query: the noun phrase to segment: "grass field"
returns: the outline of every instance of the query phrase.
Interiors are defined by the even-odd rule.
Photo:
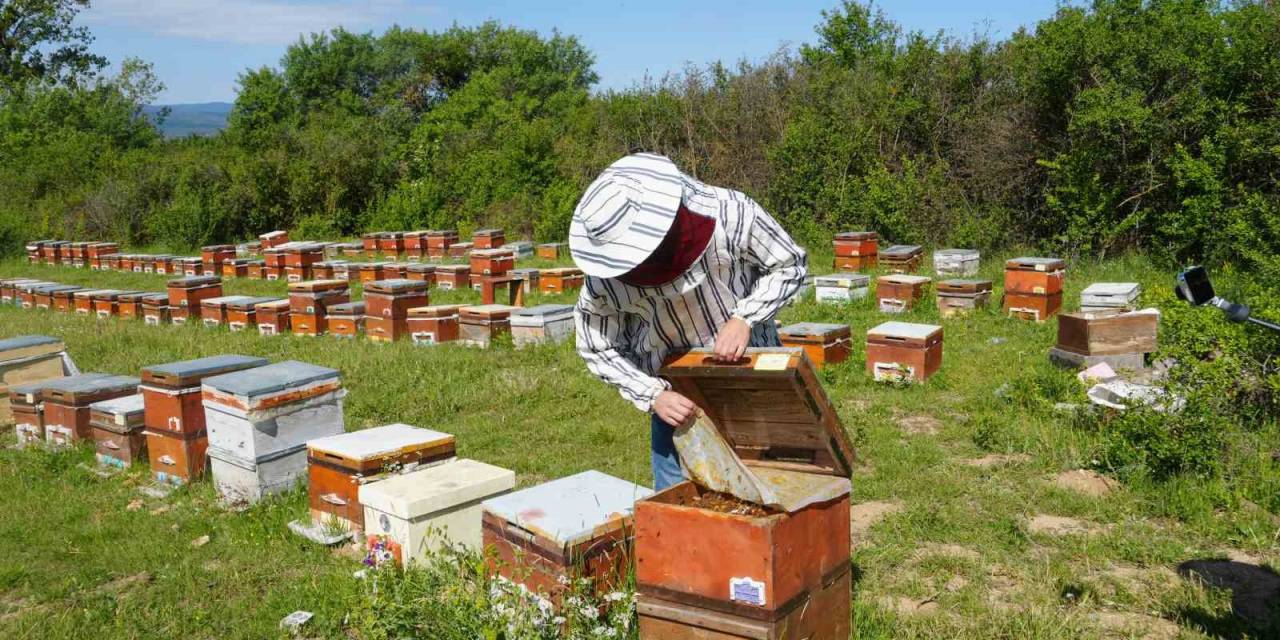
[[[1178,577],[1178,566],[1187,561],[1232,557],[1241,566],[1280,566],[1277,516],[1215,497],[1213,489],[1192,481],[1126,485],[1068,472],[1091,468],[1100,434],[1080,426],[1054,404],[1083,402],[1083,386],[1046,361],[1055,326],[1020,323],[992,310],[946,322],[944,370],[925,385],[904,388],[875,384],[863,373],[863,346],[856,340],[851,361],[823,371],[826,388],[860,451],[854,485],[854,618],[858,638],[941,638],[1276,637],[1233,614],[1232,593]],[[448,577],[383,578],[380,594],[351,574],[361,567],[352,554],[317,548],[290,535],[285,524],[307,513],[302,489],[236,514],[221,508],[208,482],[184,489],[164,500],[141,497],[142,471],[104,479],[91,472],[92,452],[18,451],[5,446],[0,461],[0,638],[277,638],[279,619],[299,608],[317,614],[302,633],[313,638],[459,637],[458,631],[423,621],[448,619],[423,610],[449,601]],[[515,469],[522,486],[592,468],[648,484],[647,419],[587,373],[569,344],[517,351],[505,344],[487,352],[448,345],[428,348],[323,338],[267,337],[192,326],[157,327],[0,306],[0,336],[39,333],[62,337],[82,370],[134,374],[146,365],[228,352],[302,360],[341,369],[347,389],[348,430],[401,421],[457,434],[460,455]],[[1098,264],[1072,265],[1065,300],[1074,309],[1082,287],[1093,281],[1141,281],[1148,290],[1167,289],[1172,276],[1135,257]],[[73,284],[159,290],[164,276],[95,272],[0,262],[3,277],[34,276]],[[851,323],[856,337],[885,318],[864,300],[844,307],[800,303],[784,311],[782,319]],[[1248,589],[1237,589],[1234,609],[1273,621],[1280,579],[1259,568]],[[226,293],[283,294],[283,283],[227,281]],[[907,321],[938,322],[932,303],[905,315]],[[398,634],[375,622],[383,614],[406,620]],[[433,293],[433,300],[476,300],[474,292]],[[1000,260],[986,257],[982,275],[999,281]],[[437,593],[416,593],[416,585],[429,585]]]

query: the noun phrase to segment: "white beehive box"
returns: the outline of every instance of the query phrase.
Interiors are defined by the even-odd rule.
[[[307,461],[305,444],[289,448],[277,450],[253,459],[244,458],[221,448],[210,446],[208,452],[211,473],[215,487],[224,501],[231,504],[254,503],[266,496],[291,489],[306,475]]]
[[[515,475],[513,471],[467,459],[456,459],[445,463],[360,486],[358,496],[364,510],[365,533],[371,544],[380,538],[397,552],[403,565],[407,566],[414,560],[421,560],[429,553],[451,545],[477,551],[482,547],[481,502],[508,492],[515,487]]]
[[[814,277],[815,299],[821,303],[844,302],[865,298],[868,293],[870,279],[867,275],[856,273],[846,272]]]
[[[971,276],[977,274],[980,264],[980,251],[968,249],[943,249],[935,252],[933,257],[935,270],[938,275],[957,276]]]
[[[343,407],[344,390],[337,370],[295,361],[278,363],[203,379],[202,392],[209,448],[222,451],[225,457],[243,461],[257,461],[284,452],[301,452],[305,461],[304,445],[308,440],[344,432]]]
[[[575,332],[573,306],[560,304],[544,304],[533,307],[519,309],[511,313],[510,320],[511,331],[514,345],[518,348],[530,345],[549,342],[556,343],[569,339]]]
[[[1116,309],[1117,310],[1135,310],[1142,286],[1138,283],[1093,283],[1081,292],[1081,311],[1089,312]]]

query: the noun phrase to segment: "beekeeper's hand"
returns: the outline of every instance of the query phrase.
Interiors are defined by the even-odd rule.
[[[723,361],[735,361],[741,359],[745,353],[750,337],[750,327],[742,318],[732,317],[723,325],[717,335],[714,346],[714,353],[717,359]]]
[[[666,390],[657,395],[652,405],[653,412],[662,420],[673,427],[679,427],[685,425],[694,415],[696,411],[696,405],[686,397],[674,391]]]

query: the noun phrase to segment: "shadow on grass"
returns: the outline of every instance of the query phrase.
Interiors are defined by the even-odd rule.
[[[1215,637],[1232,639],[1280,637],[1280,574],[1267,567],[1229,560],[1206,559],[1186,561],[1178,566],[1178,572],[1184,579],[1197,581],[1207,587],[1230,590],[1232,597],[1232,611],[1229,615],[1213,612],[1197,607],[1184,609],[1178,613],[1184,621]]]

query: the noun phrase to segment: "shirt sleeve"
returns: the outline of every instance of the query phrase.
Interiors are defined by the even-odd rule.
[[[752,200],[748,199],[744,204],[752,215],[746,215],[747,233],[743,234],[739,249],[741,258],[764,273],[752,292],[737,303],[732,314],[744,320],[752,327],[773,319],[780,310],[802,288],[807,272],[807,253],[791,237],[772,216]]]
[[[625,399],[642,411],[651,411],[653,402],[658,394],[670,388],[670,384],[663,379],[647,374],[625,356],[630,350],[626,337],[630,332],[626,331],[628,319],[626,314],[614,308],[602,297],[597,295],[588,277],[588,285],[583,287],[575,310],[576,338],[577,351],[593,374],[605,382],[615,387]]]

